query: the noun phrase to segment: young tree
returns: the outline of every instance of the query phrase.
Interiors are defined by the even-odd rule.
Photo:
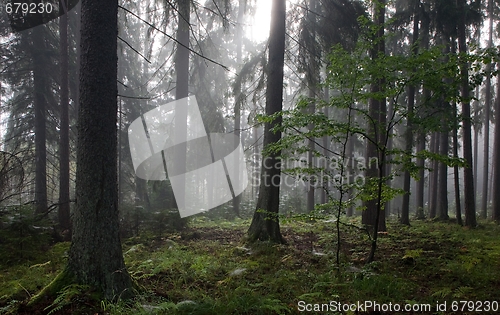
[[[261,170],[261,179],[256,209],[250,226],[248,232],[248,237],[250,241],[260,240],[280,243],[284,242],[280,231],[279,220],[279,210],[281,174],[280,155],[280,150],[272,150],[269,154],[263,158]],[[266,115],[270,116],[281,113],[283,102],[283,80],[284,66],[286,11],[286,0],[273,0],[271,16],[271,22],[269,42],[269,49],[268,74],[266,90]],[[264,129],[264,147],[267,148],[271,145],[277,143],[281,137],[281,131],[276,130],[281,127],[282,118],[279,115],[271,121],[266,121]]]

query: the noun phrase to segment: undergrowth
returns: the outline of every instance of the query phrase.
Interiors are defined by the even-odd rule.
[[[354,227],[342,226],[341,274],[336,273],[334,250],[336,241],[333,223],[324,221],[306,222],[289,222],[281,228],[289,245],[276,245],[261,243],[250,246],[240,243],[250,222],[241,220],[234,222],[215,222],[200,218],[192,221],[190,227],[185,231],[167,235],[161,238],[145,233],[124,241],[124,256],[129,272],[143,289],[134,300],[111,302],[94,300],[93,313],[105,314],[297,314],[297,302],[314,303],[376,301],[380,303],[428,303],[434,305],[438,301],[470,300],[475,301],[500,301],[500,226],[484,221],[477,229],[469,230],[455,224],[423,221],[414,222],[411,227],[389,224],[387,235],[381,235],[375,262],[367,265],[363,261],[368,256],[369,246],[365,235]],[[18,307],[54,278],[64,265],[68,243],[59,243],[32,261],[4,267],[0,275],[0,314],[14,314]],[[44,314],[69,314],[69,308],[73,313],[77,304],[89,304],[92,300],[81,296],[91,295],[86,287],[72,286],[65,289],[52,304],[45,306]],[[357,226],[360,221],[353,219],[350,223]]]

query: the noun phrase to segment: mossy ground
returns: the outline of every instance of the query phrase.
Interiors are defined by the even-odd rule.
[[[182,232],[158,237],[144,233],[139,237],[124,240],[124,255],[129,272],[142,288],[135,299],[116,303],[96,300],[88,288],[74,286],[66,290],[56,303],[41,304],[35,313],[42,314],[119,314],[298,314],[298,300],[310,303],[328,303],[332,300],[347,303],[370,300],[380,303],[428,303],[435,306],[436,301],[500,301],[500,226],[483,221],[477,229],[467,229],[450,222],[443,223],[424,221],[413,222],[411,227],[401,226],[396,223],[389,224],[387,235],[381,235],[375,262],[365,266],[364,261],[368,254],[369,245],[366,235],[355,228],[342,226],[341,274],[336,273],[334,248],[336,243],[334,223],[319,221],[312,223],[297,221],[284,223],[281,230],[289,245],[256,244],[251,246],[240,243],[250,222],[241,220],[216,222],[198,219],[192,221],[189,227]],[[0,314],[22,314],[28,300],[54,279],[64,266],[68,243],[59,243],[27,260],[3,266],[0,275]],[[359,226],[359,220],[353,219],[350,223]]]

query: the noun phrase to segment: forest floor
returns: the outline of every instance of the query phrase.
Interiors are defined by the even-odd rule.
[[[375,263],[364,264],[370,247],[370,242],[366,233],[353,226],[360,226],[358,218],[347,221],[351,226],[341,225],[341,242],[340,269],[336,264],[336,233],[334,220],[309,222],[299,221],[284,222],[281,229],[288,245],[273,245],[264,243],[248,245],[241,243],[250,221],[239,220],[215,222],[196,217],[183,232],[161,235],[145,234],[124,240],[124,255],[128,270],[140,287],[136,299],[114,303],[96,300],[85,286],[70,286],[52,303],[48,302],[28,314],[297,314],[302,310],[311,314],[464,314],[482,310],[482,314],[493,314],[500,309],[500,225],[482,221],[477,229],[466,229],[452,222],[413,221],[411,227],[402,226],[394,222],[388,224],[388,234],[380,234]],[[9,253],[5,243],[1,243],[0,284],[0,314],[27,314],[24,310],[27,301],[54,278],[64,265],[69,243],[58,243],[51,246],[25,247],[37,252],[12,259],[14,248]],[[363,306],[355,311],[335,312],[338,305],[354,310],[354,304]],[[363,308],[367,303],[377,303],[384,312],[374,312],[374,308]],[[394,312],[397,305],[421,310]],[[421,312],[428,304],[432,311]]]

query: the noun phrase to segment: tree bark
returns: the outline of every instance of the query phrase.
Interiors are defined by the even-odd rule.
[[[483,187],[482,196],[481,213],[480,215],[482,219],[487,219],[488,197],[488,193],[489,189],[488,185],[489,173],[489,145],[490,141],[489,139],[490,127],[489,123],[490,119],[491,97],[491,74],[488,73],[491,71],[491,63],[487,66],[486,89],[485,113],[484,126],[484,146],[483,157],[484,161],[483,170],[483,181],[482,185]],[[489,24],[489,31],[488,48],[492,48],[493,44],[493,0],[488,0]]]
[[[463,61],[461,65],[461,74],[462,78],[461,87],[462,104],[463,126],[463,145],[464,159],[467,164],[464,170],[464,189],[465,201],[464,205],[465,217],[465,226],[474,227],[477,225],[476,216],[474,188],[474,182],[472,150],[471,136],[470,97],[470,90],[468,82],[468,65],[466,61]],[[465,54],[467,53],[466,36],[466,0],[459,0],[460,6],[461,19],[458,24],[458,30],[459,52]]]
[[[439,162],[436,160],[432,160],[432,169],[429,175],[430,179],[429,200],[429,218],[435,218],[437,212],[438,186],[439,176],[438,178],[439,172]],[[438,132],[434,132],[432,136],[433,139],[431,141],[432,152],[438,154],[439,152],[440,135]]]
[[[263,158],[261,170],[261,179],[257,204],[255,213],[248,231],[249,242],[257,240],[284,243],[280,230],[279,221],[279,210],[281,173],[280,156],[280,150],[271,152],[268,156]],[[266,89],[266,115],[272,115],[278,113],[282,110],[283,94],[284,55],[285,49],[286,0],[273,0],[271,16],[271,22],[269,44],[268,78]],[[282,120],[281,115],[271,122],[266,122],[264,133],[264,148],[279,141],[281,137],[281,131],[272,132],[271,129],[281,126]]]
[[[68,264],[65,272],[73,277],[77,283],[89,285],[102,292],[106,299],[114,300],[130,296],[132,284],[124,263],[120,239],[117,200],[117,45],[117,17],[118,1],[82,0],[82,28],[81,32],[82,46],[80,81],[80,108],[78,121],[77,168],[76,191],[76,205],[74,213],[72,243],[69,252]]]
[[[35,137],[35,211],[37,214],[44,213],[47,209],[47,176],[46,165],[47,161],[46,140],[46,101],[46,93],[49,93],[48,82],[46,67],[48,65],[47,48],[45,41],[45,35],[44,33],[46,26],[42,25],[32,29],[32,36],[33,40],[32,44],[33,72],[34,96],[34,111],[35,121],[34,125]]]
[[[188,97],[189,89],[189,39],[190,17],[190,0],[178,0],[177,3],[178,24],[176,36],[177,42],[175,57],[176,82],[175,95],[176,101]],[[187,139],[187,121],[188,119],[187,110],[177,109],[175,114],[174,123],[174,139]],[[178,174],[182,174],[186,172],[186,147],[179,147],[173,154],[174,167],[178,170]],[[186,187],[185,178],[181,177],[178,180],[179,187]],[[170,193],[174,192],[170,190],[164,190]],[[182,201],[176,200],[177,204]],[[167,165],[166,160],[163,165]],[[168,173],[165,167],[165,173]],[[168,196],[164,196],[169,200]]]
[[[310,102],[308,112],[310,115],[314,115],[316,108],[316,102],[319,79],[319,61],[318,61],[320,52],[317,48],[316,41],[316,32],[317,0],[309,0],[308,5],[309,9],[306,14],[306,21],[305,28],[309,38],[309,42],[307,50],[307,58],[308,62],[306,76],[309,93]],[[307,196],[307,211],[310,212],[314,210],[315,204],[315,188],[319,183],[309,181],[309,184]],[[314,151],[315,151],[315,139],[308,139],[308,160],[309,164],[308,167],[312,169],[312,168],[316,167]],[[308,130],[311,131],[314,129],[314,124],[308,124]]]
[[[62,231],[70,230],[71,226],[70,217],[70,181],[69,158],[69,103],[68,68],[68,15],[66,13],[61,15],[60,20],[60,68],[61,74],[60,97],[61,104],[60,123],[59,161],[60,165],[59,198],[59,206],[58,213],[59,225]],[[68,237],[67,240],[69,240],[70,233],[67,233]],[[65,4],[67,9],[67,0]]]
[[[366,203],[366,210],[363,211],[362,219],[362,223],[368,226],[373,235],[371,247],[369,255],[367,259],[367,263],[373,262],[377,246],[378,232],[382,232],[386,231],[386,222],[382,204],[382,190],[386,164],[387,122],[386,101],[385,97],[381,99],[371,98],[369,106],[369,115],[374,118],[374,124],[370,124],[370,129],[368,134],[372,136],[376,144],[368,142],[367,151],[367,158],[374,157],[378,157],[378,162],[377,169],[373,170],[370,164],[368,167],[369,178],[377,178],[377,198]],[[375,60],[385,53],[385,46],[384,31],[386,4],[386,0],[374,1],[374,21],[378,28],[376,36],[377,41],[376,46],[372,51],[372,60]],[[383,92],[385,89],[385,79],[379,79],[370,87],[371,93]]]
[[[417,158],[417,166],[419,170],[419,178],[417,182],[416,189],[416,218],[420,220],[425,219],[424,208],[424,200],[425,178],[425,159],[421,158]],[[425,150],[425,145],[426,139],[424,131],[419,131],[417,138],[417,147],[416,149],[417,153]]]
[[[497,75],[497,95],[495,113],[495,127],[494,144],[494,148],[493,185],[493,208],[492,219],[498,223],[500,223],[500,114],[500,75]],[[500,62],[496,64],[500,69]]]
[[[369,103],[369,116],[374,118],[374,122],[369,122],[368,127],[368,134],[375,143],[367,140],[366,157],[370,162],[371,158],[376,158],[380,161],[375,165],[368,163],[366,173],[367,179],[373,178],[379,181],[383,179],[385,171],[385,163],[380,168],[380,162],[383,158],[380,151],[385,144],[386,108],[385,99],[370,98]],[[374,235],[374,240],[376,243],[376,237],[377,231],[386,231],[385,220],[385,215],[381,215],[382,206],[377,198],[365,202],[365,209],[362,214],[362,223],[369,226]],[[385,54],[385,42],[383,38],[384,34],[384,29],[383,25],[385,20],[385,0],[380,1],[374,1],[375,10],[374,11],[374,19],[375,23],[379,28],[376,35],[377,41],[376,47],[372,48],[372,59],[376,60],[380,54]],[[379,93],[383,88],[384,80],[379,80],[371,85],[370,89],[371,93]],[[378,183],[379,187],[382,184]]]
[[[322,137],[323,155],[322,159],[324,162],[322,166],[324,170],[324,174],[329,174],[328,164],[328,160],[330,155],[329,150],[329,140],[327,135]],[[321,204],[325,204],[328,203],[328,196],[327,192],[329,189],[329,182],[324,180],[323,184],[323,188],[321,192]],[[328,103],[330,100],[330,92],[328,87],[325,87],[324,92],[324,101]],[[326,117],[329,117],[329,107],[325,105],[323,112]]]
[[[459,165],[454,165],[454,177],[455,195],[456,213],[457,223],[462,226],[463,224],[462,217],[460,193]],[[458,151],[458,131],[455,123],[453,130],[453,154],[454,158],[459,158]],[[453,117],[457,117],[457,104],[453,104],[453,110],[454,112]]]
[[[352,179],[353,177],[354,179],[354,168],[352,167],[354,158],[354,135],[349,133],[348,138],[346,150],[346,158],[347,156],[349,162],[347,171],[348,171]],[[350,204],[346,210],[346,216],[348,217],[352,217],[354,213],[354,205]],[[349,200],[350,199],[354,198],[354,190],[351,186],[348,191]]]
[[[246,0],[239,0],[238,9],[237,24],[236,28],[237,36],[237,64],[242,64],[242,49],[244,14],[246,10]],[[241,133],[241,106],[243,102],[243,94],[241,90],[241,84],[237,85],[238,90],[235,91],[235,102],[234,111],[235,115],[234,122],[234,134],[240,139]],[[241,195],[239,195],[234,197],[232,201],[233,206],[233,210],[236,216],[240,218],[240,213]],[[236,181],[240,180],[236,177]]]
[[[410,85],[408,93],[408,107],[407,128],[405,136],[405,150],[407,155],[410,157],[413,149],[413,134],[412,117],[414,112],[416,88],[414,85]],[[403,190],[406,192],[403,196],[402,210],[401,214],[400,223],[406,225],[410,225],[409,215],[411,187],[411,178],[409,170],[407,168],[404,173],[404,177]],[[413,23],[413,31],[411,53],[414,56],[418,54],[419,25],[420,20],[419,16],[420,10],[420,0],[415,5]]]
[[[447,164],[440,161],[438,174],[439,180],[437,188],[437,215],[439,219],[444,221],[449,219],[448,210],[448,189],[447,191],[448,183],[448,168]],[[442,127],[446,130],[440,133],[440,155],[444,156],[448,156],[449,144],[449,136],[446,126],[449,123],[444,118],[444,126]],[[445,104],[446,107],[448,104]]]

